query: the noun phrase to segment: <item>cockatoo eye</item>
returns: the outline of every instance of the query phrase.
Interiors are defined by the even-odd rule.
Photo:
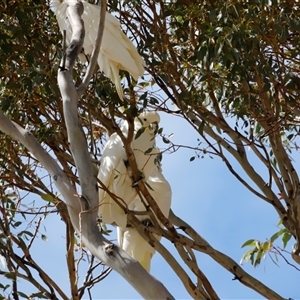
[[[147,121],[147,118],[142,119],[145,121]]]

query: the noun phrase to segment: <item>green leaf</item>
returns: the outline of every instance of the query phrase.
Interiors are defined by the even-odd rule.
[[[152,187],[145,181],[146,182],[144,182],[147,187],[153,191],[154,191]]]
[[[256,240],[254,239],[250,239],[245,242],[244,243],[241,247],[242,248],[248,246],[256,246]]]
[[[145,93],[144,93],[140,96],[140,100],[143,100],[147,98],[148,94],[147,90]]]
[[[263,89],[264,92],[268,92],[270,90],[271,86],[272,85],[268,82],[264,84]]]
[[[17,292],[18,295],[26,299],[28,299],[28,296],[22,292]]]
[[[10,273],[5,273],[4,275],[7,279],[14,280],[15,280],[16,276],[14,274]]]
[[[206,74],[202,76],[201,76],[199,80],[201,82],[207,80],[209,76]]]
[[[149,103],[153,105],[155,105],[159,104],[159,102],[156,98],[152,97],[150,97]]]
[[[29,299],[38,298],[47,299],[49,298],[45,296],[44,293],[40,292],[36,293],[34,293],[30,295],[29,294]]]
[[[291,238],[293,236],[288,232],[286,231],[283,235],[282,237],[283,247],[285,249],[287,245],[287,244]]]
[[[148,154],[152,152],[153,148],[152,146],[151,148],[147,149],[144,153],[144,154]]]
[[[300,22],[297,20],[292,19],[291,21],[290,19],[290,22],[291,28],[297,31],[300,31]]]
[[[4,286],[4,285],[0,283],[0,289],[4,289],[2,290],[4,291],[11,286],[8,284]]]
[[[22,232],[18,233],[18,236],[25,235],[29,235],[27,236],[33,237],[33,233],[29,232],[31,231],[23,230],[25,231],[20,231]]]
[[[26,248],[26,244],[22,238],[20,237],[18,238],[20,242],[21,243],[23,248]],[[28,240],[28,239],[27,238],[27,240]]]
[[[234,62],[235,60],[232,49],[227,45],[225,44],[224,43],[223,50],[224,55],[230,62]]]
[[[250,261],[253,266],[255,262],[256,251],[253,250],[250,255]]]
[[[162,134],[163,130],[163,127],[160,127],[157,132],[157,134]]]
[[[11,286],[9,284],[5,285],[5,287],[3,289],[4,292],[6,290]]]
[[[13,226],[16,227],[20,226],[22,223],[23,222],[18,221],[14,223]]]
[[[270,239],[271,243],[273,243],[279,236],[283,234],[283,230],[285,229],[282,229],[280,230],[276,233],[272,235]]]
[[[202,135],[203,135],[204,125],[205,125],[205,121],[203,120],[199,126],[198,128],[198,132]]]
[[[282,224],[282,219],[279,219],[278,224],[277,222],[277,226],[283,225]]]
[[[261,245],[261,249],[265,252],[269,251],[272,247],[272,243],[271,243],[267,241],[265,242]]]
[[[48,241],[48,239],[46,235],[42,234],[41,235],[41,239],[44,241]]]
[[[162,139],[164,143],[169,144],[170,142],[170,140],[163,136]]]
[[[148,104],[148,99],[147,98],[148,92],[147,91],[141,95],[140,100],[141,101],[143,101],[143,107],[146,108]]]
[[[174,12],[174,10],[171,10],[169,9],[164,12],[164,17],[167,17],[173,14]]]
[[[145,130],[145,127],[143,127],[139,129],[136,134],[134,139],[136,140],[137,139],[142,135]]]
[[[42,199],[49,202],[53,202],[54,198],[52,195],[48,194],[42,194],[41,197]]]
[[[102,231],[102,234],[109,236],[112,231],[113,230],[104,230],[106,231]]]
[[[256,259],[254,261],[254,267],[258,266],[260,264],[261,260],[265,254],[265,251],[262,249],[260,249],[257,254]]]
[[[249,250],[243,255],[243,256],[240,262],[240,265],[243,261],[248,262],[250,258],[252,253],[253,253],[253,249]]]

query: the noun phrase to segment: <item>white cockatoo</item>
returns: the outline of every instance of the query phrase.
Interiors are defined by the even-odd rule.
[[[116,195],[124,203],[128,205],[136,198],[137,194],[133,184],[128,166],[128,161],[122,140],[117,133],[113,133],[110,137],[104,148],[100,163],[98,178],[108,189],[112,193]],[[137,164],[138,169],[142,172],[143,178],[146,182],[156,166],[159,151],[155,144],[155,137],[160,119],[159,114],[155,112],[144,112],[134,119],[134,136],[131,145]],[[110,196],[105,190],[99,187],[99,216],[103,223],[113,224],[114,223],[121,228],[125,228],[127,224],[127,217],[124,211]],[[121,130],[126,138],[128,134],[128,124],[126,121]]]
[[[146,241],[141,237],[136,229],[132,227],[128,227],[124,228],[117,227],[118,241],[120,247],[128,253],[132,257],[139,261],[142,266],[150,273],[150,263],[151,259],[155,252],[154,248]],[[172,194],[170,185],[163,175],[161,171],[160,167],[156,167],[150,177],[148,178],[147,183],[151,188],[148,188],[149,192],[153,198],[156,202],[164,216],[168,218],[171,204],[171,198]],[[139,196],[137,196],[132,203],[128,206],[130,210],[142,212],[147,210],[146,209]],[[140,221],[144,221],[149,220],[149,215],[135,215]],[[154,236],[158,241],[161,237],[154,235]],[[145,199],[143,203],[147,203]]]
[[[120,22],[113,16],[107,12],[105,20],[105,25],[102,42],[97,61],[100,69],[115,85],[120,99],[123,100],[123,92],[120,80],[119,73],[120,70],[126,70],[136,80],[144,74],[144,61],[137,51],[135,47],[127,36],[123,32],[120,27]],[[84,22],[85,30],[85,37],[83,45],[84,51],[86,55],[91,55],[93,50],[97,32],[100,15],[100,7],[81,0],[84,7],[83,15],[81,16]],[[72,31],[71,25],[68,19],[67,12],[68,2],[73,0],[51,0],[51,7],[56,15],[57,21],[61,31],[66,30],[66,42],[69,43],[71,39]]]

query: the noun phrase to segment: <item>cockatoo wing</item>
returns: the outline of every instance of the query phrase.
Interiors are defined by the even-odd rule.
[[[118,241],[121,248],[125,251],[132,257],[138,261],[149,273],[150,271],[150,265],[151,259],[155,252],[154,248],[151,247],[139,234],[135,228],[127,228],[124,230],[118,227],[117,228]]]
[[[156,166],[152,173],[149,177],[147,181],[147,185],[149,186],[148,190],[150,194],[156,202],[164,216],[168,217],[171,204],[172,194],[171,186],[162,173],[159,167]],[[141,197],[137,197],[128,205],[129,210],[136,211],[145,211],[145,207],[143,203],[140,198]],[[137,215],[137,218],[142,221],[149,217],[146,215]]]
[[[159,115],[156,113],[148,112],[142,114],[137,118],[135,119],[134,126],[134,137],[131,143],[131,147],[134,153],[137,164],[138,169],[143,173],[143,178],[145,182],[156,167],[155,160],[159,153],[159,149],[155,145],[155,138],[156,130],[158,125],[153,123],[158,123],[159,119]],[[135,188],[132,187],[132,180],[129,175],[129,166],[126,166],[125,163],[121,162],[116,171],[115,175],[115,179],[113,185],[113,190],[117,196],[123,199],[128,206],[136,198],[137,194]],[[143,128],[144,129],[142,133],[138,135],[139,130]],[[139,121],[142,117],[144,119],[143,123]],[[127,131],[125,135],[127,138]]]
[[[51,3],[51,7],[53,10],[56,16],[57,21],[62,34],[63,34],[64,29],[66,32],[66,42],[69,43],[71,38],[72,30],[70,23],[67,18],[67,14],[66,12],[68,5],[64,2],[59,1],[61,0],[52,0]]]
[[[149,192],[156,202],[164,216],[168,218],[171,205],[172,193],[171,186],[162,173],[159,169],[155,169],[155,170],[149,178],[148,183],[148,185],[153,189],[152,191],[149,187]]]
[[[126,164],[127,158],[121,138],[116,134],[112,134],[107,143],[104,149],[100,163],[98,178],[111,192],[124,201],[127,206],[137,197],[137,193],[134,187],[132,187],[132,180],[129,174],[128,167]],[[140,115],[144,121],[140,123],[137,118],[134,123],[135,127],[135,134],[144,126],[144,131],[136,138],[132,142],[131,146],[137,161],[138,168],[144,173],[144,181],[148,178],[154,169],[157,168],[155,164],[155,156],[160,152],[155,146],[155,136],[159,117],[158,113],[148,112]],[[115,223],[122,228],[126,228],[127,222],[127,216],[121,207],[111,198],[107,192],[100,188],[99,191],[99,215],[104,223]],[[128,124],[126,122],[121,130],[126,138],[128,134]],[[146,154],[144,152],[149,149],[153,150]]]
[[[110,137],[104,149],[102,156],[98,175],[98,179],[113,193],[111,189],[114,181],[115,171],[125,158],[126,158],[121,139],[115,132]],[[101,217],[103,222],[109,224],[115,222],[113,215],[110,213],[115,210],[119,211],[121,208],[117,205],[105,190],[100,187],[99,190],[99,214]]]
[[[124,70],[130,73],[136,81],[144,72],[144,62],[134,46],[127,36],[121,30],[119,21],[113,16],[107,12],[106,15],[105,25],[101,47],[97,61],[100,69],[115,84],[119,97],[123,100],[123,93],[119,75],[119,70]],[[91,55],[95,44],[100,14],[100,7],[82,0],[84,7],[84,11],[82,16],[85,26],[85,37],[83,46],[85,54]],[[51,4],[53,5],[59,26],[61,31],[66,30],[66,38],[68,43],[70,42],[72,31],[72,29],[66,13],[67,8],[67,4],[58,0],[53,0]]]
[[[117,228],[118,240],[119,244],[127,253],[140,262],[143,267],[149,272],[151,259],[156,251],[151,247],[149,243],[144,240],[139,234],[135,228],[128,227],[125,229]],[[161,172],[159,167],[155,169],[149,178],[148,177],[147,183],[152,189],[148,188],[149,192],[156,202],[163,214],[168,217],[171,204],[171,200],[172,194],[170,185]],[[144,211],[146,210],[144,205],[138,196],[134,200],[129,206],[129,210],[140,211]],[[149,217],[146,215],[137,215],[137,218],[141,220],[141,221],[146,219]],[[161,237],[156,235],[153,236],[160,242]]]

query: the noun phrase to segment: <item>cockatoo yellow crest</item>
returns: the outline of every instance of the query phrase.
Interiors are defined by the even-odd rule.
[[[117,227],[118,240],[119,244],[128,254],[134,258],[149,272],[150,270],[150,263],[151,259],[155,252],[154,248],[146,241],[141,237],[136,229],[131,227],[128,227],[125,229]],[[160,168],[156,167],[150,177],[148,178],[147,183],[152,189],[148,188],[149,192],[156,202],[165,217],[168,217],[171,204],[171,198],[172,194],[170,185],[163,175]],[[130,210],[142,212],[147,210],[138,195],[134,200],[129,206]],[[143,221],[150,217],[146,215],[135,215],[139,220]],[[162,238],[155,235],[154,236],[158,241]]]
[[[133,183],[129,173],[127,162],[127,158],[123,143],[118,134],[114,133],[110,137],[104,148],[100,163],[98,178],[111,192],[121,199],[128,206],[137,196],[136,189],[132,187]],[[144,112],[134,119],[134,136],[131,143],[131,147],[135,156],[138,168],[142,173],[146,182],[156,167],[156,159],[159,152],[155,145],[155,137],[160,119],[159,115],[155,112]],[[114,223],[121,228],[126,228],[127,222],[127,218],[124,211],[109,195],[105,190],[100,187],[99,192],[99,216],[102,220],[102,222],[110,224]],[[121,130],[126,138],[128,134],[128,125],[126,121]]]
[[[135,80],[144,73],[144,62],[134,46],[127,36],[121,30],[119,21],[113,16],[107,12],[106,14],[105,25],[100,52],[97,61],[100,69],[115,85],[120,99],[123,100],[123,92],[120,80],[119,73],[120,70],[128,71]],[[82,0],[84,11],[82,18],[84,22],[85,30],[85,37],[83,47],[86,55],[91,55],[93,50],[97,32],[100,15],[100,7]],[[68,5],[62,0],[51,0],[51,6],[55,14],[61,31],[66,30],[66,35],[67,43],[69,43],[72,35],[72,29],[66,13]]]

